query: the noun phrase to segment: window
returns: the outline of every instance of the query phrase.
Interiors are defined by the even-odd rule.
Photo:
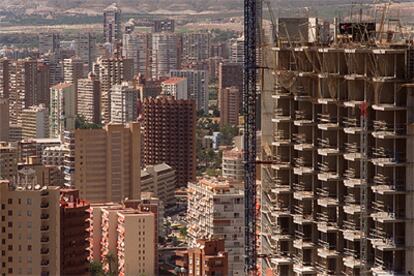
[[[28,251],[32,251],[32,245],[28,245],[27,248]],[[28,259],[30,257],[31,258],[29,255]]]
[[[8,216],[12,216],[13,215],[13,211],[12,210],[8,210]]]
[[[32,216],[32,211],[31,210],[27,210],[27,216],[30,217]]]
[[[27,204],[27,205],[31,205],[32,203],[32,199],[31,198],[27,198],[27,202],[26,200]]]
[[[8,200],[8,204],[12,204],[13,202],[13,201],[10,197]]]

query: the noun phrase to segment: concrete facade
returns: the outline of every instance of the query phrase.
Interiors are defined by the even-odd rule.
[[[37,138],[49,138],[49,112],[48,108],[46,108],[44,104],[37,106],[33,106],[22,110],[22,139]]]
[[[141,147],[141,132],[139,123],[132,123],[127,125],[117,124],[109,124],[103,129],[79,129],[75,130],[74,135],[75,150],[74,155],[74,179],[75,187],[80,190],[81,197],[93,203],[116,202],[120,202],[126,198],[133,199],[140,199]]]
[[[273,91],[262,98],[262,159],[273,160],[272,166],[264,166],[262,170],[262,187],[264,195],[261,199],[263,238],[261,242],[263,254],[271,254],[275,275],[358,275],[366,270],[373,275],[409,275],[413,270],[412,210],[412,167],[413,92],[411,83],[412,69],[412,48],[406,45],[381,44],[375,48],[367,47],[364,43],[333,45],[323,48],[315,46],[305,47],[297,45],[293,49],[287,42],[269,52],[264,65],[273,68],[267,73],[264,91]],[[365,114],[368,122],[367,145],[367,183],[361,174],[361,114]],[[366,211],[367,235],[362,227],[362,207]],[[367,259],[362,264],[361,255],[362,243],[366,244]],[[366,189],[366,197],[361,197],[362,189]],[[293,58],[297,63],[290,63]]]
[[[187,212],[188,228],[189,246],[196,246],[198,239],[206,238],[210,239],[224,239],[225,245],[225,251],[228,252],[228,270],[227,275],[245,275],[244,268],[244,261],[243,257],[244,251],[244,193],[240,188],[242,184],[234,182],[239,188],[234,187],[233,182],[223,179],[203,178],[194,183],[189,183],[188,188],[188,207]]]
[[[141,171],[141,192],[152,192],[156,197],[160,199],[166,208],[171,207],[175,205],[176,174],[174,169],[165,163],[160,164],[147,166]]]
[[[49,123],[50,137],[57,138],[63,136],[63,132],[66,130],[73,130],[75,127],[76,103],[76,95],[75,88],[73,84],[66,83],[62,83],[55,86],[51,87],[50,92],[50,110]]]
[[[178,186],[185,186],[187,182],[195,180],[196,170],[195,133],[196,115],[194,102],[190,100],[176,100],[171,97],[160,97],[156,99],[150,98],[144,99],[143,106],[143,116],[144,140],[143,161],[145,166],[163,163],[164,162],[173,167],[176,172]]]

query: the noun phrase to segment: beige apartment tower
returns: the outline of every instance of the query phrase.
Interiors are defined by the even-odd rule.
[[[120,204],[106,203],[108,204],[92,204],[92,230],[90,238],[91,246],[91,259],[95,261],[101,261],[109,254],[115,255],[118,260],[118,267],[119,275],[127,276],[130,275],[156,275],[155,268],[157,238],[156,231],[156,222],[155,215],[150,212],[142,212],[132,208],[128,208]],[[109,266],[104,264],[104,270],[108,272]]]
[[[0,211],[2,218],[0,225],[3,230],[0,234],[2,241],[0,246],[2,253],[0,271],[2,275],[56,275],[60,274],[60,231],[59,227],[60,223],[60,192],[58,187],[37,188],[31,183],[15,185],[10,185],[8,181],[0,181],[0,201],[2,207]]]
[[[16,175],[17,173],[17,166],[18,152],[16,147],[6,142],[0,142],[0,180],[5,179],[3,180],[8,180],[12,181]]]
[[[75,130],[75,187],[80,190],[80,196],[85,199],[93,203],[120,202],[126,198],[133,199],[140,199],[141,147],[141,135],[139,122],[125,125],[119,124],[108,124],[104,129],[79,129]]]
[[[264,62],[272,70],[266,70],[264,89],[273,93],[262,93],[262,131],[263,159],[273,160],[272,165],[263,166],[262,179],[261,226],[262,232],[261,247],[262,253],[272,257],[273,271],[277,275],[360,275],[364,269],[371,275],[411,275],[414,271],[414,214],[413,210],[414,142],[414,98],[412,82],[413,72],[413,48],[407,44],[380,43],[374,46],[356,41],[352,43],[335,44],[322,47],[310,45],[283,43],[267,52]],[[361,144],[361,111],[366,115],[368,129],[366,145]],[[362,146],[367,152],[367,176],[361,174]],[[362,233],[366,228],[368,232],[365,240]],[[361,191],[366,191],[366,197],[361,197]],[[360,251],[365,243],[367,251]]]
[[[0,141],[5,141],[5,142],[9,141],[10,122],[9,115],[9,103],[8,99],[4,98],[0,98]]]

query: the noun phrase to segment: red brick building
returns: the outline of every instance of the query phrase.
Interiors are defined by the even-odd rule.
[[[195,180],[196,172],[196,151],[195,138],[196,118],[195,103],[191,100],[176,100],[171,97],[160,97],[156,98],[146,98],[143,102],[143,118],[142,125],[144,128],[144,139],[143,160],[144,166],[159,164],[165,162],[177,171],[177,186],[185,186],[187,182]]]

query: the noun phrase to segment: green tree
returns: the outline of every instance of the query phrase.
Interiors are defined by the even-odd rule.
[[[102,125],[100,124],[91,123],[87,121],[83,115],[77,115],[76,119],[75,120],[75,128],[78,129],[98,129],[102,128]]]
[[[233,138],[238,134],[238,130],[237,127],[234,127],[230,125],[225,125],[221,127],[220,131],[222,135],[221,140],[221,144],[224,145],[232,145],[233,141]]]
[[[187,235],[187,227],[182,227],[180,230],[180,234],[182,237],[186,237]]]
[[[117,276],[118,274],[118,260],[116,255],[112,253],[109,253],[109,254],[105,256],[105,261],[107,265],[108,263],[109,269],[108,274],[106,275],[111,276]]]
[[[102,264],[100,262],[94,261],[90,263],[90,270],[91,276],[105,276],[105,274],[103,270]]]

